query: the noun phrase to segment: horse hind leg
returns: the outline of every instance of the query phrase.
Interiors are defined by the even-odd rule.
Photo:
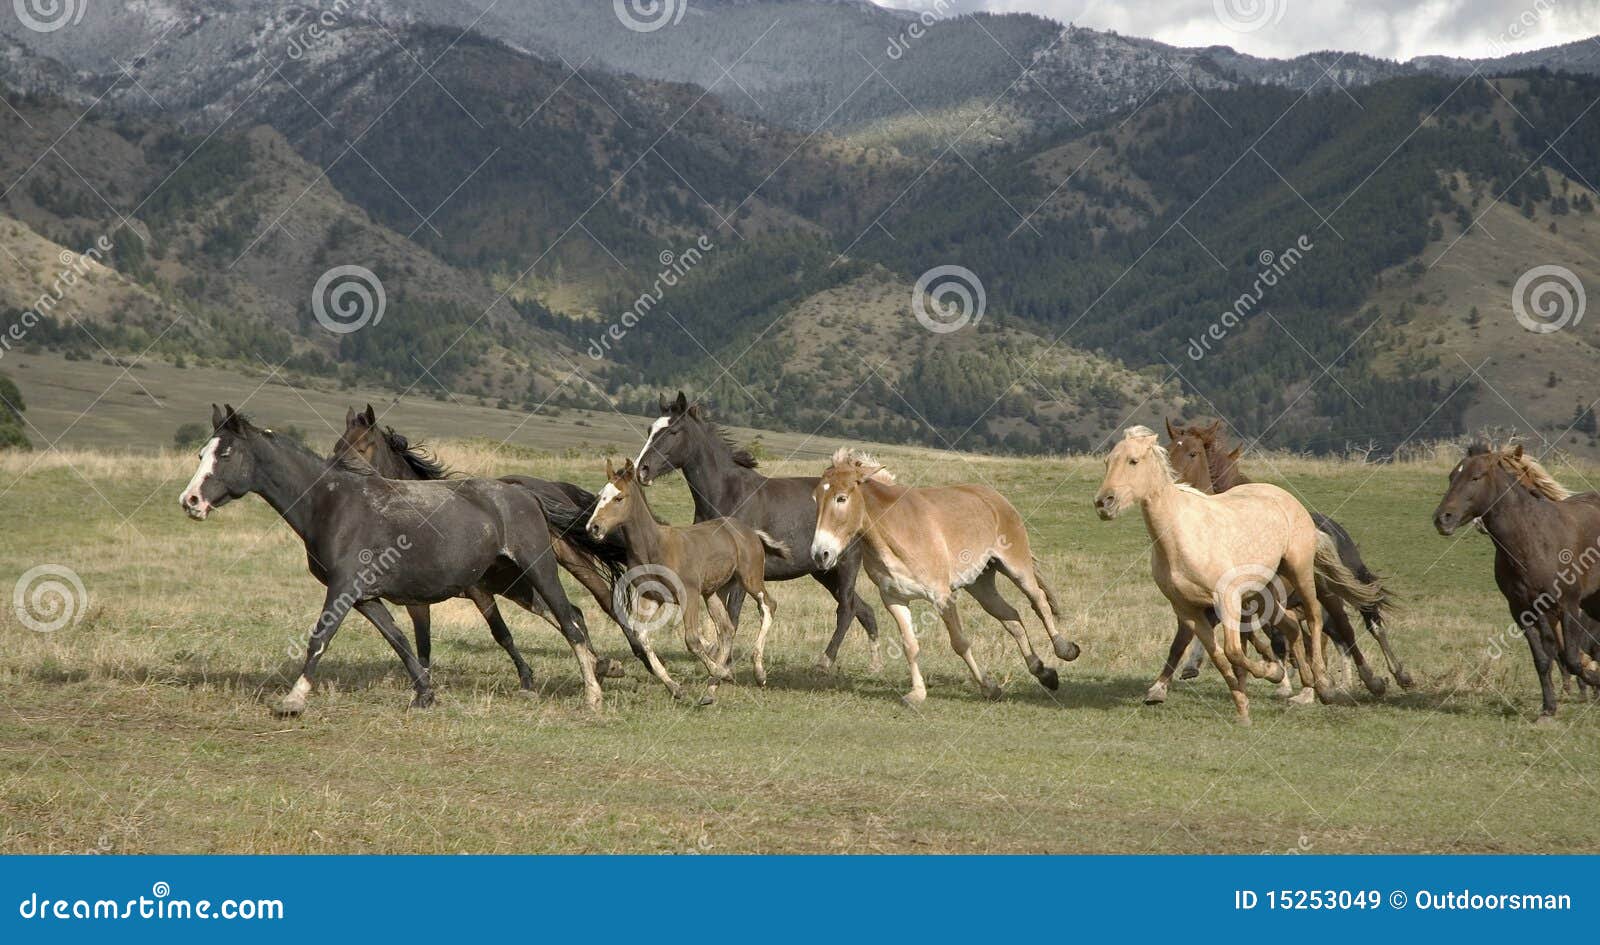
[[[992,678],[982,671],[971,652],[971,643],[963,632],[956,595],[951,595],[939,612],[945,624],[952,648],[966,665],[974,680],[985,697],[992,700],[1000,698],[1002,691]]]
[[[1058,632],[1055,619],[1055,597],[1052,590],[1038,577],[1036,561],[1031,560],[1017,564],[1001,562],[1000,567],[1027,597],[1032,608],[1043,624],[1051,639],[1054,652],[1062,661],[1071,662],[1079,656],[1081,648]]]
[[[1270,664],[1278,667],[1281,673],[1274,692],[1275,696],[1286,698],[1294,694],[1294,688],[1284,661],[1276,651],[1273,644],[1272,635],[1267,629],[1258,624],[1252,632],[1241,634],[1248,638],[1251,645],[1262,658]],[[1271,629],[1276,631],[1276,626]]]
[[[1188,652],[1183,658],[1182,667],[1178,677],[1182,680],[1189,680],[1197,678],[1200,673],[1201,666],[1208,656],[1203,645],[1190,634],[1189,638],[1193,640]]]
[[[1312,685],[1317,697],[1323,704],[1354,705],[1354,699],[1347,691],[1334,686],[1328,673],[1323,646],[1323,609],[1317,596],[1313,557],[1308,555],[1303,563],[1297,566],[1290,564],[1286,559],[1279,571],[1288,582],[1292,591],[1298,594],[1307,627],[1306,640],[1307,659],[1312,675]]]
[[[995,583],[995,570],[991,568],[983,573],[975,582],[967,587],[967,591],[989,615],[999,621],[1014,639],[1031,674],[1048,690],[1059,689],[1059,675],[1056,669],[1046,666],[1033,648],[1020,614],[1000,593]]]
[[[1248,699],[1243,681],[1236,672],[1235,665],[1216,638],[1213,626],[1202,616],[1184,615],[1179,618],[1189,625],[1206,650],[1215,666],[1228,686],[1238,713],[1238,719],[1241,724],[1251,724]]]
[[[603,696],[596,674],[597,659],[592,649],[582,614],[568,599],[562,586],[547,532],[539,532],[543,543],[514,556],[515,563],[557,620],[560,631],[569,644],[578,663],[584,692],[584,705],[592,711],[599,711],[603,703]]]
[[[558,562],[581,585],[587,590],[605,614],[622,627],[624,623],[619,619],[612,601],[613,587],[590,556],[572,546],[570,542],[562,539],[552,539]],[[621,661],[613,658],[597,656],[597,675],[603,678],[620,678],[625,676],[625,670]],[[634,641],[630,639],[630,649]]]
[[[465,596],[473,602],[488,625],[493,638],[507,653],[513,662],[519,677],[520,689],[525,692],[532,692],[535,688],[531,669],[518,650],[511,633],[502,616],[493,595],[481,587],[474,587],[465,592]]]
[[[1350,620],[1342,601],[1331,595],[1324,595],[1321,601],[1328,628],[1328,635],[1342,652],[1355,664],[1356,671],[1366,689],[1374,696],[1383,697],[1387,691],[1387,680],[1371,668],[1360,648],[1354,626]]]

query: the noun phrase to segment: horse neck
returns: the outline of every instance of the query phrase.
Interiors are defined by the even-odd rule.
[[[1140,509],[1150,536],[1155,543],[1168,551],[1177,543],[1176,526],[1185,497],[1191,495],[1178,488],[1176,484],[1169,481],[1161,485],[1148,496],[1139,501]]]
[[[418,481],[423,478],[386,440],[377,452],[378,461],[373,465],[380,475],[389,479]]]
[[[1219,493],[1224,492],[1238,485],[1248,483],[1252,481],[1239,470],[1237,461],[1224,456],[1220,457],[1211,471],[1212,475],[1212,493]]]
[[[627,550],[628,565],[634,567],[643,564],[660,563],[662,555],[666,528],[655,517],[640,487],[635,484],[633,496],[638,502],[630,504],[629,517],[621,524],[620,533]]]
[[[732,450],[714,428],[704,426],[699,428],[691,455],[681,468],[693,499],[696,522],[728,515],[742,503],[766,477],[754,470],[740,465],[735,461]]]
[[[860,539],[869,552],[882,560],[885,556],[904,557],[904,551],[890,540],[890,531],[886,526],[902,512],[900,501],[909,488],[895,483],[886,483],[868,480],[861,484],[859,493],[863,501],[868,528],[860,534]]]
[[[260,496],[272,506],[303,540],[316,517],[317,495],[313,495],[315,484],[320,477],[333,473],[327,461],[296,445],[262,436],[255,438],[250,449],[257,473],[251,491]]]
[[[1502,474],[1491,487],[1499,493],[1497,498],[1480,518],[1494,543],[1516,558],[1528,535],[1537,529],[1537,524],[1547,513],[1555,510],[1555,501],[1530,494],[1526,485],[1510,474]]]

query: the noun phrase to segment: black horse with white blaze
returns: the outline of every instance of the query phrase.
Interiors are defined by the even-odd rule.
[[[537,497],[522,486],[496,480],[469,478],[413,482],[385,479],[360,458],[325,459],[288,439],[256,426],[236,411],[213,406],[213,435],[200,452],[200,464],[179,500],[188,516],[201,521],[214,509],[255,492],[268,502],[305,543],[309,572],[328,588],[320,617],[311,630],[302,674],[277,708],[280,714],[297,715],[304,710],[318,663],[349,610],[357,610],[377,628],[404,664],[415,688],[413,707],[428,707],[435,701],[431,679],[383,602],[426,606],[462,596],[479,604],[495,638],[514,661],[523,690],[533,689],[532,674],[494,605],[495,594],[529,607],[537,599],[554,615],[580,666],[586,705],[597,710],[603,699],[582,613],[569,602],[560,582],[551,536],[552,525]]]
[[[819,477],[768,477],[756,470],[757,462],[747,451],[734,448],[700,403],[690,404],[681,390],[675,401],[660,400],[661,416],[654,422],[635,465],[639,482],[645,485],[674,470],[681,470],[693,497],[695,523],[730,517],[769,535],[789,549],[811,548],[817,516],[813,496]],[[819,568],[807,553],[785,557],[770,551],[766,555],[765,581],[785,581],[811,575],[828,590],[837,603],[835,632],[817,662],[821,668],[832,668],[851,620],[859,620],[871,644],[871,671],[878,672],[882,665],[875,617],[870,607],[854,591],[862,560],[862,549],[851,544],[832,569]],[[745,595],[735,586],[726,595],[726,607],[736,626]]]

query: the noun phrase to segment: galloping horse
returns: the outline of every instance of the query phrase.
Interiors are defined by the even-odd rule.
[[[1594,660],[1600,652],[1600,635],[1590,621],[1600,616],[1600,492],[1575,495],[1555,481],[1539,462],[1525,455],[1521,446],[1498,450],[1478,442],[1450,474],[1450,485],[1432,517],[1438,533],[1448,536],[1464,523],[1479,521],[1495,544],[1495,579],[1508,604],[1517,629],[1526,637],[1541,686],[1542,707],[1538,722],[1552,721],[1557,709],[1552,654],[1556,654],[1566,671],[1590,686],[1600,685],[1600,667]]]
[[[200,464],[180,497],[180,506],[195,521],[233,500],[255,492],[268,502],[305,543],[309,571],[328,589],[319,619],[311,631],[302,673],[277,710],[284,716],[303,712],[318,663],[349,610],[356,609],[376,627],[403,662],[415,688],[413,707],[430,707],[435,698],[428,670],[419,662],[383,602],[422,606],[464,596],[480,606],[495,638],[513,659],[523,690],[533,690],[533,677],[493,604],[493,595],[503,595],[528,608],[536,598],[555,615],[580,667],[587,706],[599,710],[602,697],[581,613],[570,604],[560,583],[550,537],[554,522],[529,490],[496,480],[460,479],[432,482],[387,481],[357,456],[328,461],[268,429],[259,429],[231,407],[213,407],[213,435],[200,452]]]
[[[1241,636],[1242,603],[1247,595],[1265,593],[1287,604],[1291,593],[1273,593],[1269,586],[1280,579],[1294,595],[1308,627],[1307,642],[1294,621],[1281,621],[1289,648],[1303,679],[1310,679],[1317,697],[1326,702],[1350,702],[1350,696],[1332,686],[1322,660],[1322,610],[1314,590],[1319,567],[1344,584],[1357,579],[1340,563],[1332,539],[1320,534],[1303,506],[1285,490],[1269,484],[1247,484],[1214,496],[1179,483],[1155,432],[1140,425],[1128,428],[1107,459],[1107,472],[1094,501],[1099,517],[1110,521],[1130,505],[1139,505],[1152,541],[1151,564],[1154,579],[1178,618],[1183,651],[1189,634],[1197,635],[1229,686],[1242,723],[1250,719],[1244,684],[1245,673],[1279,683],[1285,674],[1282,664],[1257,662],[1242,649]],[[1221,645],[1217,641],[1207,612],[1214,613],[1224,632]]]
[[[690,404],[681,390],[674,402],[660,401],[661,416],[654,422],[635,465],[642,486],[674,470],[682,470],[693,499],[696,523],[729,516],[770,534],[790,548],[810,548],[816,517],[810,498],[819,480],[815,477],[767,477],[756,470],[757,462],[748,452],[733,447],[701,403]],[[767,581],[785,581],[810,575],[823,585],[837,602],[835,632],[817,662],[818,668],[831,669],[852,619],[860,622],[868,636],[871,648],[870,672],[881,671],[882,659],[874,613],[855,592],[862,554],[857,548],[846,548],[836,567],[820,568],[804,554],[795,559],[769,554],[766,566]],[[733,621],[737,622],[743,601],[743,593],[734,586],[725,603]]]
[[[659,521],[650,509],[630,459],[617,471],[606,461],[607,482],[586,527],[596,541],[616,532],[626,545],[629,568],[652,571],[656,606],[677,605],[686,647],[703,661],[709,673],[708,690],[700,704],[712,704],[718,681],[732,678],[731,655],[736,626],[717,594],[733,583],[757,600],[761,611],[761,626],[755,643],[754,662],[758,683],[765,685],[764,647],[775,607],[764,586],[764,564],[768,551],[786,557],[788,549],[769,535],[728,517],[677,528]],[[647,634],[640,635],[649,657],[648,665],[676,698],[683,698],[681,689],[649,648]],[[702,601],[720,631],[716,648],[707,648],[700,634]]]
[[[558,562],[592,595],[603,611],[621,627],[636,657],[644,660],[643,650],[638,647],[623,615],[613,605],[613,584],[625,566],[625,550],[621,544],[592,541],[582,526],[595,505],[596,496],[576,484],[521,476],[505,476],[500,481],[522,486],[535,494],[541,506],[567,524],[567,528],[552,528],[551,539]],[[441,480],[455,477],[432,455],[389,427],[380,428],[373,407],[369,403],[362,412],[347,408],[346,429],[334,445],[334,457],[358,455],[385,478],[415,481]],[[406,608],[414,626],[418,657],[425,668],[430,665],[431,643],[429,606],[413,605]],[[624,669],[616,659],[600,658],[596,671],[603,677],[621,677]],[[559,622],[534,598],[530,609],[559,630]]]
[[[913,706],[926,700],[926,688],[918,662],[919,645],[912,625],[909,602],[919,598],[932,602],[944,620],[953,650],[962,658],[983,694],[997,699],[1001,689],[978,667],[962,629],[954,591],[964,589],[1012,634],[1033,676],[1049,690],[1059,688],[1058,672],[1044,664],[1034,650],[1018,611],[1003,598],[995,584],[996,573],[1003,573],[1024,592],[1052,640],[1055,654],[1064,661],[1076,659],[1081,649],[1057,632],[1053,592],[1042,582],[1022,518],[1011,504],[987,486],[907,487],[899,485],[887,469],[861,452],[840,448],[814,490],[816,517],[811,553],[819,568],[835,567],[852,547],[861,546],[865,568],[899,627],[913,685],[902,701]]]
[[[1387,681],[1370,668],[1357,642],[1355,630],[1346,613],[1347,602],[1361,613],[1369,631],[1377,640],[1393,675],[1404,689],[1415,685],[1390,646],[1384,622],[1389,597],[1378,576],[1367,566],[1353,538],[1339,523],[1313,510],[1312,519],[1318,530],[1334,540],[1340,559],[1366,587],[1359,599],[1342,599],[1335,586],[1318,575],[1318,596],[1326,617],[1328,636],[1354,661],[1363,683],[1371,694],[1381,696],[1387,691]],[[1180,480],[1205,492],[1218,493],[1252,481],[1237,469],[1241,448],[1228,449],[1219,439],[1220,421],[1178,429],[1168,420],[1169,459]],[[1180,677],[1187,679],[1196,676],[1205,651],[1197,644],[1191,648]],[[1164,696],[1175,655],[1169,653],[1169,666],[1150,692]]]

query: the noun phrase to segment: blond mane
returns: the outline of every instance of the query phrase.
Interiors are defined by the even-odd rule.
[[[894,474],[864,451],[848,447],[840,447],[833,455],[829,471],[855,469],[863,471],[865,480],[891,484],[896,481]]]
[[[1506,448],[1495,451],[1500,463],[1523,483],[1540,495],[1553,501],[1562,501],[1575,494],[1558,482],[1540,463],[1525,452],[1519,456]]]
[[[1170,462],[1168,450],[1159,444],[1159,436],[1151,428],[1141,425],[1137,425],[1125,429],[1123,439],[1127,440],[1143,438],[1151,438],[1150,451],[1167,475],[1168,481],[1181,491],[1203,496],[1208,494],[1182,481]]]

